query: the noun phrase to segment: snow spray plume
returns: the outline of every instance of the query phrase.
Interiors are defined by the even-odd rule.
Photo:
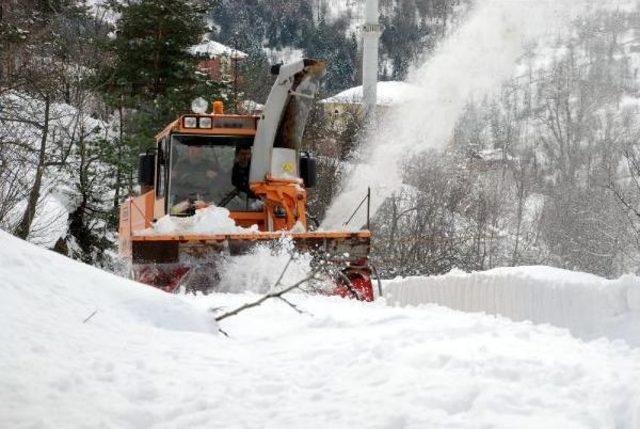
[[[269,293],[286,265],[289,264],[280,285],[288,286],[308,276],[311,271],[311,256],[307,254],[300,254],[295,251],[293,241],[289,238],[282,238],[275,247],[262,244],[255,247],[248,254],[231,257],[221,268],[221,279],[216,291],[237,293],[248,291],[256,293]],[[289,263],[292,254],[295,258]]]
[[[440,149],[446,146],[456,123],[470,97],[480,98],[489,95],[513,74],[519,58],[523,55],[527,42],[546,40],[553,41],[569,32],[571,20],[603,6],[599,0],[486,0],[475,6],[467,20],[454,34],[443,42],[427,62],[411,71],[408,81],[417,86],[417,96],[385,117],[370,135],[362,148],[364,161],[356,166],[343,183],[344,191],[335,198],[321,226],[326,229],[341,228],[370,185],[372,190],[371,213],[375,213],[384,200],[402,185],[400,163],[415,154],[430,149]],[[360,211],[350,224],[357,228],[365,223],[366,212]],[[606,9],[615,9],[619,2],[607,1]]]

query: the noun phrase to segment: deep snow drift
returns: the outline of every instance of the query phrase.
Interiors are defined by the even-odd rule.
[[[401,278],[386,282],[384,290],[389,303],[404,305],[415,305],[433,303],[444,305],[453,309],[470,312],[482,312],[501,315],[517,321],[528,320],[538,323],[549,323],[556,326],[569,328],[574,335],[586,339],[592,339],[602,336],[612,339],[623,339],[633,346],[640,346],[640,278],[630,275],[623,276],[616,280],[609,280],[590,274],[570,271],[543,266],[502,268],[468,274],[460,271],[441,276]]]
[[[223,321],[221,327],[231,336],[216,335],[210,307],[232,308],[256,297],[248,294],[215,294],[204,297],[168,295],[83,265],[0,233],[0,277],[3,281],[0,308],[0,427],[324,427],[423,428],[454,427],[637,428],[640,422],[640,351],[621,342],[577,340],[565,330],[476,314],[467,314],[432,305],[415,308],[388,307],[383,301],[368,304],[331,297],[295,295],[289,296],[306,314],[298,314],[282,302],[273,301]]]

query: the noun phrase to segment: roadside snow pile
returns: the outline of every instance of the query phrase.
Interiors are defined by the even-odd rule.
[[[547,323],[570,329],[573,334],[582,338],[591,339],[603,336],[613,339],[624,339],[631,345],[640,346],[640,277],[625,275],[616,280],[608,280],[594,275],[541,266],[530,267],[499,268],[482,272],[467,273],[456,271],[442,276],[422,277],[411,277],[384,282],[385,295],[390,303],[405,305],[436,303],[458,310],[502,315],[516,321],[529,320],[535,323]]]
[[[287,298],[306,314],[295,313],[286,303],[274,299],[222,322],[221,327],[231,336],[212,335],[211,307],[227,311],[258,297],[250,294],[214,294],[206,296],[174,296],[124,280],[0,233],[0,277],[3,281],[0,320],[0,427],[137,427],[198,428],[222,427],[391,428],[457,427],[637,428],[640,423],[640,352],[620,342],[576,340],[563,330],[477,314],[466,314],[431,305],[420,309],[387,307],[383,301],[369,304],[339,298],[292,294]],[[282,267],[264,265],[262,269],[279,273]]]
[[[129,380],[127,373],[135,371],[136,365],[145,366],[144,356],[129,356],[128,349],[144,343],[151,349],[157,345],[178,338],[197,342],[200,337],[215,337],[215,323],[206,311],[194,311],[193,307],[176,297],[85,265],[27,243],[0,231],[0,277],[1,281],[0,320],[0,427],[38,426],[43,427],[97,427],[108,413],[109,401],[121,395],[146,395],[144,385],[134,379],[128,389],[116,388],[116,380]],[[121,407],[113,413],[125,415],[126,410]]]
[[[245,234],[258,232],[258,228],[256,224],[249,228],[244,228],[236,225],[233,219],[229,217],[230,213],[228,209],[222,207],[210,206],[205,208],[196,210],[195,215],[186,217],[179,217],[166,215],[156,221],[151,228],[148,228],[135,235],[153,235],[176,234]]]
[[[107,330],[106,335],[122,335],[122,329],[134,327],[139,330],[159,329],[176,331],[215,332],[210,314],[194,312],[192,308],[174,296],[72,260],[59,254],[36,247],[0,230],[0,278],[3,284],[0,306],[1,321],[0,337],[9,336],[0,342],[3,346],[0,356],[7,351],[5,346],[14,340],[27,338],[26,332],[33,328],[39,333],[46,332],[54,338],[67,335],[66,328],[76,331],[83,320],[96,311],[90,324]]]

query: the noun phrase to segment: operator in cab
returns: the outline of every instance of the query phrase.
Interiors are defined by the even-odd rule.
[[[250,188],[249,180],[250,174],[251,159],[252,149],[250,144],[241,143],[235,146],[235,154],[233,160],[233,164],[230,177],[232,189],[219,203],[220,206],[229,208],[231,210],[255,210],[261,207],[253,200],[257,198]],[[245,199],[240,195],[245,193]]]
[[[187,147],[186,157],[176,163],[172,169],[172,187],[176,197],[177,204],[172,208],[172,213],[177,214],[184,213],[192,209],[197,209],[205,207],[211,202],[213,198],[212,191],[223,184],[223,177],[218,166],[210,160],[205,159],[202,146],[194,146]]]
[[[256,195],[251,191],[249,182],[251,166],[252,147],[250,143],[238,143],[235,148],[235,153],[230,177],[232,190],[219,202],[219,206],[228,208],[232,211],[236,210],[245,211],[258,211],[262,210],[263,205]]]
[[[252,149],[250,145],[241,144],[236,147],[236,151],[234,163],[232,170],[232,185],[239,191],[245,193],[252,198],[256,198],[250,190],[249,179]]]

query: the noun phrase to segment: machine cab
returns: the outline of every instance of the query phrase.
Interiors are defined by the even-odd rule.
[[[260,116],[251,115],[227,115],[220,113],[221,107],[217,104],[213,114],[195,114],[183,115],[157,135],[155,150],[140,156],[139,179],[143,194],[154,191],[154,219],[169,214],[175,216],[189,216],[194,214],[196,209],[210,205],[227,208],[237,225],[245,227],[257,225],[260,230],[268,230],[263,199],[252,191],[250,183],[250,171],[255,137]],[[280,178],[298,180],[307,188],[315,186],[315,160],[305,153],[301,154],[284,148],[273,148],[274,163],[282,165]],[[275,218],[283,211],[276,208]]]
[[[262,217],[257,214],[262,210],[261,202],[249,187],[249,176],[252,150],[259,117],[254,115],[227,115],[222,113],[221,105],[215,103],[213,114],[196,113],[181,116],[156,136],[156,149],[140,157],[139,182],[143,188],[141,192],[155,191],[155,218],[168,214],[178,216],[188,216],[193,214],[197,208],[212,204],[230,209],[238,225],[260,224]]]
[[[315,184],[315,161],[300,151],[302,135],[307,117],[325,69],[323,62],[305,59],[291,64],[275,67],[271,72],[277,76],[261,115],[224,114],[221,102],[214,102],[212,113],[207,114],[208,103],[203,99],[196,99],[192,105],[193,114],[182,115],[156,136],[155,150],[141,156],[139,175],[142,192],[149,200],[144,209],[145,225],[165,215],[186,216],[194,214],[196,209],[213,205],[227,208],[236,225],[246,227],[257,225],[260,231],[307,230],[306,190]],[[153,216],[149,218],[151,203]]]

